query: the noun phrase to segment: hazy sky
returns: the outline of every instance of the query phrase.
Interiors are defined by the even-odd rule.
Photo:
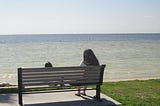
[[[33,34],[55,33],[124,33],[155,32],[160,32],[160,0],[0,0],[0,34],[28,34],[35,33]]]

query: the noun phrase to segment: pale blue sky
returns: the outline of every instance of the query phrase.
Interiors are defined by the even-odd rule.
[[[52,34],[59,33],[136,33],[153,32],[160,33],[160,0],[0,0],[0,34],[39,34],[54,33]]]

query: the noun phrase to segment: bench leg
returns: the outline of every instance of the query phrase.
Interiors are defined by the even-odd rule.
[[[100,96],[100,85],[96,85],[96,99],[99,101],[101,101]]]
[[[23,106],[22,95],[23,94],[19,91],[18,95],[19,105],[22,106]]]

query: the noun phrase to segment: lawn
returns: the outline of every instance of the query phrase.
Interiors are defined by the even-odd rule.
[[[110,82],[104,82],[101,88],[101,92],[105,94],[122,103],[123,106],[160,106],[160,79],[154,79],[150,80],[138,80],[128,81]],[[17,88],[0,88],[0,93],[15,93],[17,92]]]
[[[129,81],[111,82],[107,82],[103,83],[103,85],[101,91],[102,92],[107,95],[118,101],[122,103],[123,106],[160,106],[160,79],[153,79],[151,80],[139,80]]]

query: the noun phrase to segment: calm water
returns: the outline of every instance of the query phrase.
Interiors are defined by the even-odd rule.
[[[95,53],[101,64],[106,64],[107,66],[105,71],[105,75],[104,79],[105,81],[114,80],[133,79],[148,78],[160,78],[160,34],[87,34],[89,35],[84,34],[74,35],[65,34],[55,35],[50,34],[48,35],[1,35],[0,38],[0,82],[8,82],[13,84],[17,84],[17,67],[44,67],[45,62],[49,61],[53,63],[53,66],[78,66],[82,58],[83,51],[88,48],[92,48]]]

